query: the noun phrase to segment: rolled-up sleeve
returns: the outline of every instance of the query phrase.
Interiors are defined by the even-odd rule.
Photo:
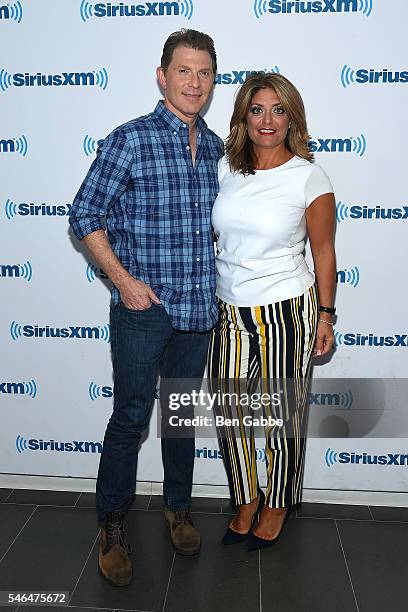
[[[70,211],[69,222],[77,238],[81,239],[94,231],[105,228],[105,217],[111,207],[125,191],[130,178],[133,159],[133,154],[125,135],[121,130],[117,129],[104,140],[97,152],[97,156],[90,168],[74,200]]]

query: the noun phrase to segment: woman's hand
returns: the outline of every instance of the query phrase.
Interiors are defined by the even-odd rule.
[[[333,348],[334,344],[334,336],[333,329],[332,325],[327,322],[329,318],[323,318],[322,313],[320,313],[320,321],[318,321],[317,328],[316,338],[314,347],[313,356],[321,356],[326,354]]]

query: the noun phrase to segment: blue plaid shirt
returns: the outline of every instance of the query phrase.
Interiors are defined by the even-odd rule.
[[[209,129],[201,117],[197,117],[197,150],[194,167],[191,158],[188,126],[166,108],[160,100],[153,113],[133,120],[117,128],[104,140],[91,167],[74,200],[70,215],[70,223],[76,236],[80,239],[94,231],[106,228],[112,249],[128,272],[134,277],[143,281],[153,289],[168,313],[173,326],[177,329],[193,331],[204,331],[213,327],[218,317],[215,295],[215,273],[214,252],[210,220],[212,207],[218,191],[217,162],[222,155],[223,147],[221,139]],[[120,292],[115,286],[112,291],[112,304],[120,301]]]

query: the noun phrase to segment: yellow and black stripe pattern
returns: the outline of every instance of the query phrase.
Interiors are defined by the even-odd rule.
[[[305,437],[312,353],[315,339],[318,314],[317,289],[313,286],[303,295],[270,305],[251,307],[238,307],[219,301],[220,319],[211,336],[207,371],[213,389],[223,393],[222,397],[241,397],[244,389],[248,396],[257,389],[271,397],[278,392],[281,399],[278,406],[270,405],[263,408],[263,415],[283,419],[284,427],[268,427],[263,430],[266,458],[267,479],[266,504],[272,507],[287,507],[300,501],[304,469]],[[230,486],[232,500],[238,505],[250,502],[258,496],[258,483],[254,429],[244,425],[242,419],[245,409],[240,403],[223,399],[216,409],[225,417],[233,419],[237,426],[223,428],[217,431]]]

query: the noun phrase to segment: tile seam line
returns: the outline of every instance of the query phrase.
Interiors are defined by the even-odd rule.
[[[80,492],[77,499],[76,500],[75,505],[74,503],[74,508],[79,507],[77,506],[80,499],[83,493],[81,492]]]
[[[30,520],[33,515],[36,511],[38,507],[39,506],[35,506],[27,519],[9,546],[0,559],[0,565],[18,538]]]
[[[5,503],[9,498],[11,496],[15,489],[12,489],[3,501],[2,503]]]
[[[79,508],[80,509],[94,509],[94,507],[90,507],[84,506],[86,507],[71,505],[66,505],[44,504],[36,504],[32,502],[19,502],[7,501],[3,501],[2,504],[6,506],[10,506],[14,505],[21,506],[35,506],[38,508],[62,508],[75,509]]]
[[[69,602],[70,605],[72,599],[74,595],[79,582],[83,574],[85,568],[91,555],[97,541],[99,533],[97,533],[91,546],[88,554],[82,568],[78,577],[76,581],[73,589],[70,595]],[[78,606],[76,607],[80,607],[82,606]]]
[[[163,604],[161,612],[165,612],[166,602],[167,604],[167,598],[170,586],[171,579],[174,565],[175,562],[176,552],[174,552],[168,580],[166,588],[165,596],[164,597]]]
[[[350,518],[328,517],[324,517],[304,516],[299,516],[295,519],[304,520],[302,519],[323,520],[345,521],[366,522],[372,523],[374,519],[368,518]],[[374,522],[399,522],[397,521],[382,521],[374,520]],[[400,523],[404,523],[404,521],[399,521]],[[408,519],[406,522],[408,523]]]
[[[360,611],[356,595],[349,568],[346,556],[341,538],[340,532],[336,521],[335,520],[335,524],[341,549],[346,567],[347,572],[349,579],[350,584],[355,602],[357,612],[361,612]]]

